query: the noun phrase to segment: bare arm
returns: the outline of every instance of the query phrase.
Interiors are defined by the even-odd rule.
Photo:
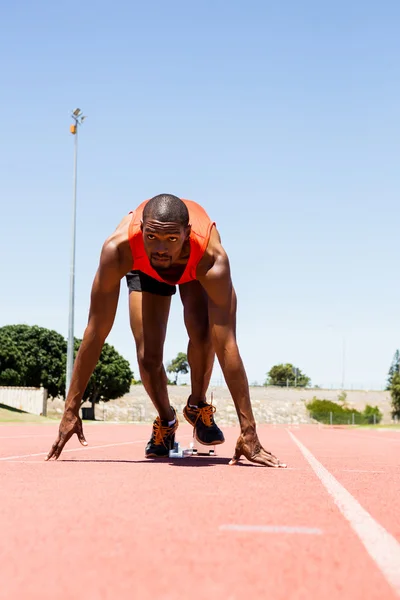
[[[221,245],[215,249],[215,259],[213,265],[204,276],[198,278],[208,295],[209,317],[213,344],[227,384],[233,399],[238,416],[241,429],[241,434],[237,442],[234,456],[230,464],[235,464],[242,454],[253,462],[273,467],[285,466],[275,456],[268,452],[261,446],[256,433],[256,425],[252,409],[247,377],[239,351],[236,339],[236,297],[231,278],[229,260]]]
[[[87,445],[83,432],[79,412],[82,398],[89,380],[97,364],[102,348],[114,322],[118,303],[121,279],[124,274],[120,264],[118,248],[113,241],[106,241],[102,249],[99,266],[93,282],[88,323],[74,364],[70,387],[66,399],[64,414],[60,425],[58,437],[46,459],[53,457],[58,458],[66,442],[76,432],[81,443]]]
[[[89,380],[95,368],[105,341],[110,332],[114,322],[119,298],[120,282],[122,275],[120,271],[118,249],[112,242],[106,242],[102,250],[99,266],[92,285],[91,298],[88,323],[84,333],[83,339],[75,360],[70,387],[66,400],[65,409],[78,413],[83,395]]]
[[[255,422],[251,405],[247,377],[239,351],[236,338],[236,296],[231,279],[229,261],[225,252],[221,248],[217,254],[213,267],[204,276],[198,279],[208,294],[209,315],[212,338],[215,350],[227,384],[233,398],[242,432],[250,428],[255,429]]]

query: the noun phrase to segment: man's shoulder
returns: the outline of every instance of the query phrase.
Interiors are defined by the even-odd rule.
[[[122,266],[123,270],[127,264],[130,269],[131,258],[131,254],[129,242],[129,225],[131,221],[132,215],[129,214],[124,216],[120,223],[112,233],[107,238],[104,243],[102,248],[101,259],[103,263],[108,263],[111,267],[111,264]]]
[[[194,214],[198,215],[205,216],[209,219],[209,216],[205,207],[199,203],[189,199],[183,198],[181,198],[182,201],[187,207],[190,215],[194,215]]]
[[[143,212],[144,208],[149,201],[151,199],[146,199],[136,206],[136,208],[129,214],[132,215],[139,214],[140,216]]]
[[[215,226],[211,231],[209,242],[202,258],[198,265],[197,274],[198,278],[206,276],[211,269],[218,272],[222,270],[227,266],[229,269],[229,262],[227,254],[222,245],[219,233]]]
[[[190,199],[182,198],[181,199],[188,208],[198,208],[202,210],[204,210],[204,208],[202,205],[195,201]]]
[[[128,213],[130,214],[125,215],[114,230],[108,237],[105,242],[105,244],[114,245],[118,246],[128,240],[128,236],[129,226],[131,222],[132,218],[132,213]]]

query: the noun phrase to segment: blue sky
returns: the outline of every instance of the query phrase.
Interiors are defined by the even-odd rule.
[[[345,382],[347,387],[383,387],[393,353],[400,346],[399,331],[400,298],[398,242],[399,220],[399,35],[400,3],[393,1],[284,2],[221,0],[124,2],[84,1],[76,6],[62,1],[11,2],[3,6],[0,28],[0,62],[2,76],[0,165],[1,197],[0,241],[1,263],[0,325],[22,322],[49,327],[67,335],[73,151],[73,137],[69,134],[70,110],[79,105],[89,117],[80,132],[79,157],[75,334],[81,336],[86,325],[90,290],[103,242],[125,214],[146,198],[165,191],[200,202],[216,222],[230,259],[238,300],[238,340],[250,381],[262,382],[268,369],[277,362],[293,362],[320,385],[340,384],[342,376],[342,342],[345,337]],[[137,375],[134,345],[128,322],[126,285],[123,280],[117,319],[108,340],[130,361]],[[165,351],[166,361],[186,348],[187,339],[178,294],[173,301]],[[217,366],[213,379],[221,377]]]

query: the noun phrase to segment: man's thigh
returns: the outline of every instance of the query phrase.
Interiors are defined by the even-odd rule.
[[[190,337],[203,337],[208,335],[209,327],[208,304],[208,298],[204,289],[198,281],[192,281],[179,286],[179,290],[184,309],[184,317],[187,330]]]
[[[129,304],[130,324],[136,343],[138,353],[153,354],[161,353],[165,339],[172,295],[175,293],[175,286],[170,286],[162,283],[148,276],[143,277],[143,274],[137,275],[138,272],[132,272],[127,275],[127,281],[129,292]]]

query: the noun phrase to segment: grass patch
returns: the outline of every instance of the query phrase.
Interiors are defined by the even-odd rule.
[[[54,419],[49,418],[31,414],[20,410],[15,408],[10,407],[0,404],[0,423],[54,423]]]

